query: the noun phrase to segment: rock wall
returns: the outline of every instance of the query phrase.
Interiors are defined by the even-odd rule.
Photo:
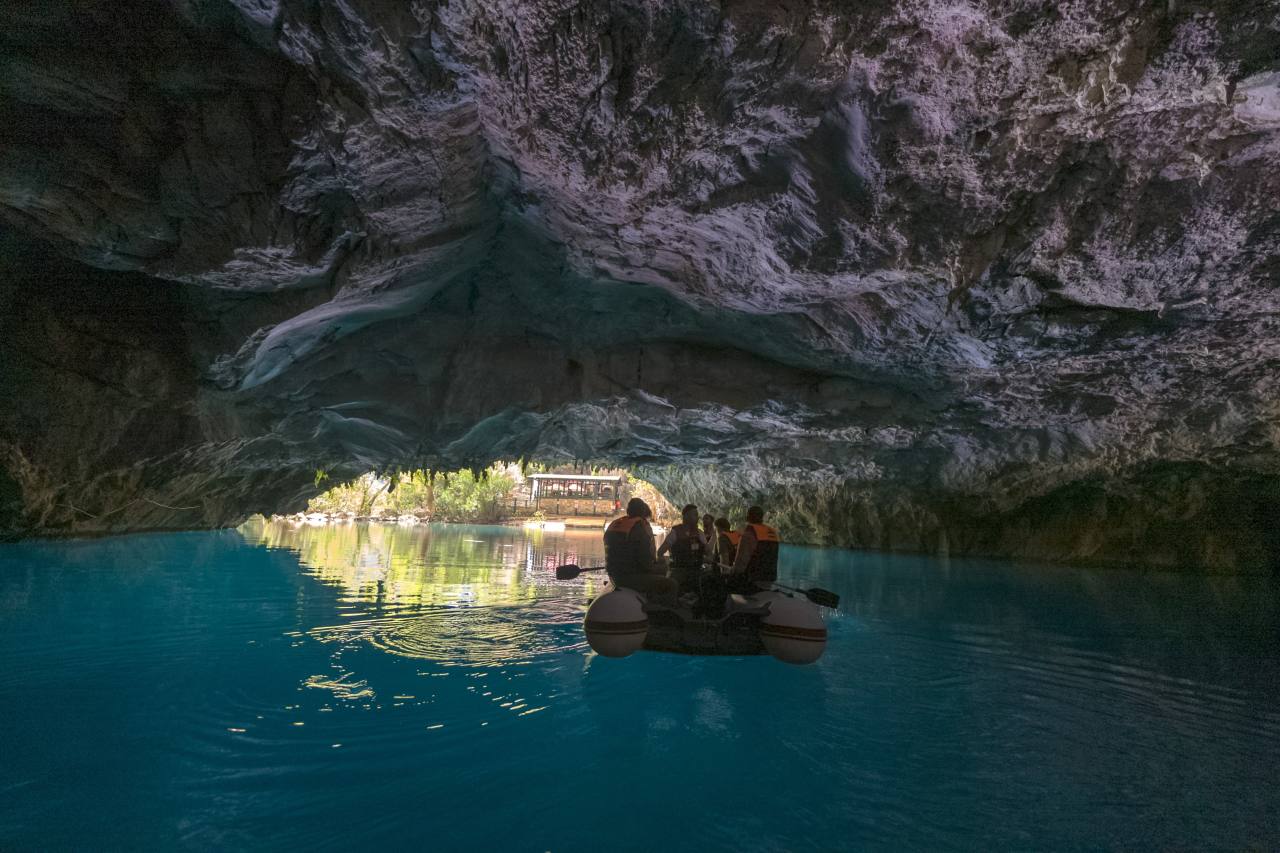
[[[1099,475],[1049,488],[1039,488],[1021,497],[930,492],[852,480],[796,482],[780,487],[765,477],[748,478],[698,470],[660,469],[648,473],[668,493],[740,520],[750,502],[765,506],[769,520],[795,541],[891,551],[920,552],[943,556],[980,555],[1084,565],[1223,572],[1273,572],[1280,549],[1280,479],[1238,471],[1225,471],[1197,463],[1155,463],[1117,475]]]
[[[1078,2],[909,0],[901,3],[489,2],[242,0],[59,1],[0,10],[0,197],[0,526],[11,537],[227,524],[252,511],[295,508],[315,490],[318,470],[336,479],[376,466],[478,464],[497,458],[589,459],[645,467],[678,500],[770,504],[793,539],[888,548],[1231,570],[1275,568],[1280,337],[1280,3]]]

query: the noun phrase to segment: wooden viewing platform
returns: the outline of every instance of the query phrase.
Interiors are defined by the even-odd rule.
[[[537,516],[547,522],[578,528],[600,528],[611,518],[619,514],[627,499],[624,475],[534,474],[528,478],[524,488],[512,496],[511,516],[519,520]]]

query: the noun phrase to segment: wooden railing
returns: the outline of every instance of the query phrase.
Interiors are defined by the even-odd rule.
[[[603,518],[619,514],[612,499],[599,499],[548,497],[541,498],[536,502],[520,497],[513,497],[510,503],[510,512],[512,518],[527,518],[540,511],[547,518],[566,517],[598,517]]]

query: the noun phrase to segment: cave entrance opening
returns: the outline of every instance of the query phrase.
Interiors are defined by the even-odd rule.
[[[316,486],[330,486],[311,500],[303,511],[288,517],[311,523],[369,522],[411,524],[430,522],[461,523],[523,523],[533,526],[599,528],[622,512],[629,498],[640,497],[650,505],[659,524],[666,526],[678,519],[678,510],[651,484],[629,469],[522,463],[495,463],[485,468],[469,468],[446,472],[421,469],[365,473],[346,482],[330,484],[324,471],[316,472]]]

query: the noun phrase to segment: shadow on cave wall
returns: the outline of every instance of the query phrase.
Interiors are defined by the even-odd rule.
[[[237,443],[241,438],[240,415],[231,401],[201,397],[204,373],[215,355],[269,318],[288,316],[323,295],[297,291],[270,295],[221,293],[132,273],[104,271],[66,259],[47,247],[0,230],[0,457],[0,535],[13,536],[30,530],[73,530],[87,522],[91,533],[166,525],[162,504],[173,501],[167,478],[196,473],[204,463],[190,450]],[[187,517],[184,525],[227,523],[243,514],[245,508],[221,505]],[[303,475],[294,469],[276,472],[290,483]],[[216,481],[216,472],[205,471],[208,480]]]

